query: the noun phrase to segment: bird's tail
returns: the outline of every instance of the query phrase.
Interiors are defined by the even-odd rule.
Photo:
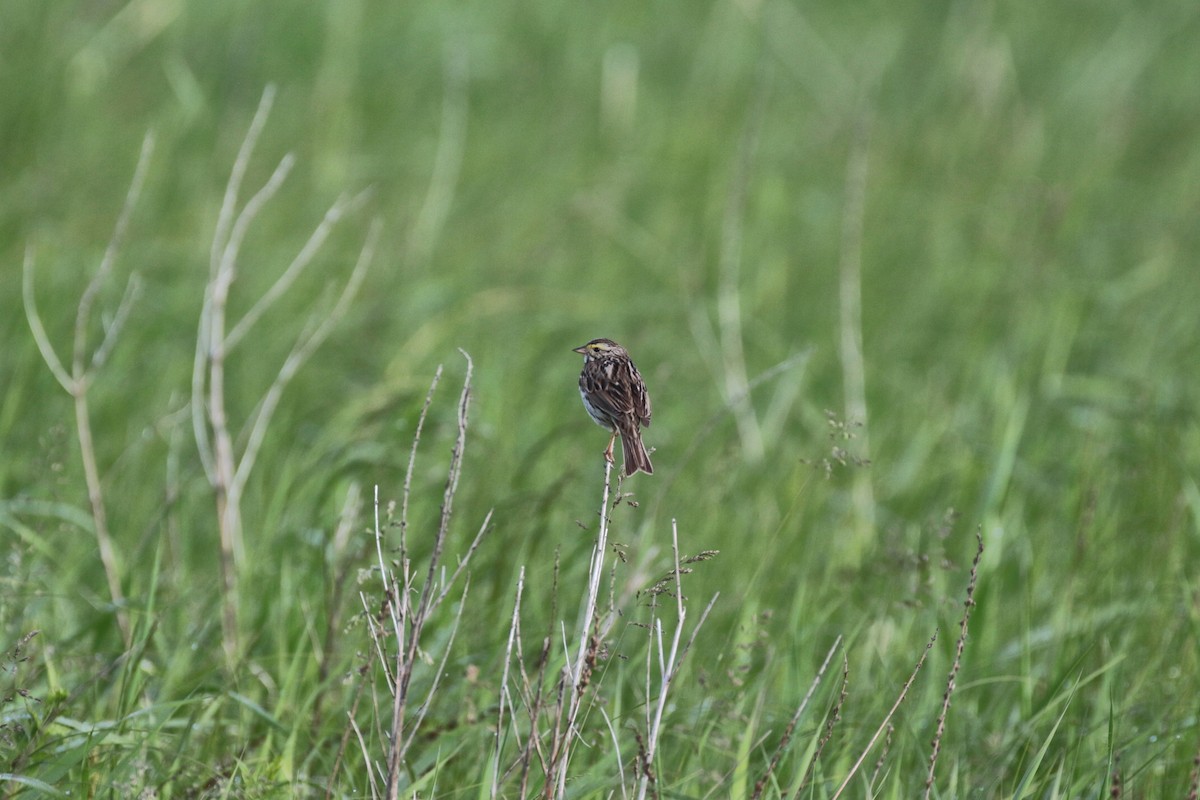
[[[635,428],[630,431],[621,430],[621,438],[623,450],[623,472],[625,477],[631,476],[639,470],[648,474],[653,474],[653,466],[641,438],[640,432]]]

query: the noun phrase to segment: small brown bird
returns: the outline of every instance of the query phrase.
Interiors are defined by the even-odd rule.
[[[623,474],[628,477],[640,470],[648,474],[653,474],[653,467],[641,438],[640,427],[649,427],[651,420],[651,406],[644,382],[626,349],[610,339],[599,338],[573,350],[584,356],[584,363],[579,382],[581,396],[587,412],[596,423],[612,432],[605,454],[608,463],[614,463],[613,448],[616,437],[620,435],[623,448]]]

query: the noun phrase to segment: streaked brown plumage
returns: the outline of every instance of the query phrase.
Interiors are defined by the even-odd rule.
[[[640,470],[648,474],[653,474],[653,467],[641,438],[640,427],[649,427],[651,420],[651,406],[644,382],[626,349],[609,339],[599,338],[573,350],[584,356],[584,363],[579,382],[581,396],[586,409],[594,421],[612,433],[604,456],[613,464],[613,447],[616,436],[620,435],[623,448],[623,474],[628,477]]]

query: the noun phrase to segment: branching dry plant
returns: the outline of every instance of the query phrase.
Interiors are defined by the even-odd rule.
[[[574,654],[563,668],[558,686],[558,710],[555,727],[551,740],[547,779],[543,796],[547,798],[564,797],[566,791],[567,767],[571,746],[577,734],[578,715],[593,672],[603,639],[612,621],[611,614],[603,624],[597,617],[596,609],[600,586],[605,570],[604,563],[608,548],[608,533],[611,520],[610,496],[612,463],[606,459],[599,527],[589,566],[587,589],[580,615],[578,643]]]
[[[520,567],[503,655],[493,742],[482,791],[492,798],[510,796],[566,799],[576,748],[609,739],[615,764],[612,793],[626,799],[658,798],[665,788],[659,756],[672,691],[683,664],[718,597],[714,594],[690,630],[682,577],[716,553],[681,556],[677,524],[672,520],[672,567],[666,576],[617,599],[617,565],[608,560],[613,510],[630,501],[612,481],[612,464],[605,464],[597,530],[571,636],[559,610],[558,555],[549,598],[536,597],[538,605],[551,607],[549,627],[527,660],[522,616],[529,590],[525,566]],[[473,363],[465,351],[466,369],[458,404],[456,440],[451,450],[439,516],[427,560],[418,566],[411,555],[409,515],[417,453],[443,369],[437,369],[418,417],[399,505],[381,509],[379,486],[374,489],[374,525],[379,595],[360,594],[373,656],[363,666],[333,773],[338,774],[350,736],[358,740],[373,797],[395,800],[415,778],[410,769],[413,746],[444,680],[461,622],[468,611],[468,566],[491,525],[490,510],[453,569],[443,566],[467,440]],[[241,495],[284,387],[341,316],[358,288],[374,249],[379,226],[373,226],[352,274],[326,318],[310,320],[242,430],[235,437],[226,406],[225,367],[228,356],[313,259],[334,226],[363,196],[335,201],[294,261],[240,320],[231,323],[225,314],[242,243],[258,212],[276,194],[294,160],[286,155],[265,185],[242,206],[238,199],[247,167],[269,112],[272,93],[268,88],[235,162],[215,232],[193,371],[192,418],[202,462],[216,499],[220,534],[226,656],[236,657],[237,571],[241,557]],[[648,622],[630,624],[647,630],[640,720],[635,724],[611,718],[606,707],[612,690],[602,685],[611,636],[628,596],[648,598]],[[751,796],[758,800],[772,784],[797,727],[842,640],[839,636],[784,731]],[[831,739],[847,697],[849,665],[844,654],[841,692],[816,741],[810,743],[790,790],[797,797],[810,783],[823,749]],[[895,717],[936,639],[935,633],[894,703],[832,797],[841,797],[883,735],[890,741]],[[946,715],[964,646],[982,545],[973,565],[959,641],[934,739],[926,788],[930,792]],[[355,515],[356,489],[350,491],[337,537],[345,545]],[[459,593],[450,618],[438,619],[451,592]],[[427,650],[430,625],[440,628],[436,653]],[[802,353],[767,372],[765,379],[807,355]],[[874,785],[887,754],[879,757],[868,785]],[[327,675],[329,652],[322,657],[322,674]],[[603,600],[605,579],[609,580],[607,606]],[[746,395],[759,380],[741,387]]]
[[[451,452],[440,513],[427,564],[423,571],[413,564],[408,545],[409,501],[417,451],[430,405],[443,370],[439,367],[432,382],[416,427],[403,489],[403,498],[398,520],[381,520],[378,486],[375,490],[375,539],[382,594],[375,602],[364,593],[359,593],[366,613],[377,668],[382,671],[390,699],[382,702],[375,698],[371,708],[389,710],[385,720],[377,719],[375,727],[386,731],[378,740],[386,743],[382,760],[374,756],[352,712],[350,722],[357,734],[371,777],[372,797],[398,798],[405,760],[441,682],[467,601],[469,582],[464,580],[457,611],[449,629],[440,660],[435,664],[425,697],[415,708],[411,695],[413,677],[419,665],[425,662],[422,640],[426,628],[461,577],[490,526],[492,514],[489,510],[473,540],[448,576],[444,572],[443,558],[452,520],[453,505],[460,479],[469,421],[472,363],[467,353],[461,351],[468,364],[458,405],[457,436]],[[384,533],[394,522],[399,532],[394,558],[384,554],[391,550]],[[382,778],[382,793],[377,778]]]
[[[541,641],[533,676],[527,668],[522,641],[519,609],[515,607],[513,621],[510,627],[510,639],[515,643],[520,679],[516,693],[524,709],[523,719],[528,721],[524,743],[521,742],[521,731],[515,721],[517,710],[513,702],[507,679],[502,686],[502,695],[508,698],[512,712],[510,729],[519,748],[519,754],[504,775],[519,769],[518,797],[526,798],[533,771],[533,759],[534,755],[543,775],[549,775],[549,767],[540,729],[541,721],[547,706],[545,688],[554,639],[554,630],[558,616],[560,552],[556,549],[550,592],[550,611],[547,630]],[[497,753],[495,763],[499,763],[505,728],[497,724]],[[496,798],[499,785],[499,780],[493,781],[492,798]]]
[[[99,556],[104,569],[117,622],[127,648],[132,644],[132,630],[121,585],[121,569],[109,529],[101,476],[95,449],[88,395],[90,387],[113,350],[140,290],[140,278],[136,272],[131,274],[116,310],[105,323],[104,337],[95,349],[88,347],[93,308],[99,294],[110,278],[129,226],[130,220],[145,181],[155,141],[153,134],[149,132],[144,138],[137,166],[109,242],[99,266],[83,293],[77,307],[70,370],[60,360],[42,322],[36,303],[34,287],[34,259],[32,249],[27,249],[23,268],[23,301],[28,323],[40,352],[57,381],[74,400],[75,424]]]
[[[597,717],[603,727],[598,733],[611,741],[615,765],[613,785],[623,798],[656,796],[655,764],[672,688],[693,642],[718,598],[713,596],[685,639],[687,608],[681,580],[697,564],[717,556],[716,550],[689,557],[680,556],[677,526],[672,523],[674,563],[668,574],[641,591],[616,596],[616,565],[606,566],[613,510],[629,498],[611,485],[611,465],[606,463],[599,525],[590,558],[587,582],[579,606],[577,635],[573,649],[562,634],[561,667],[558,681],[547,691],[546,676],[556,638],[552,629],[543,639],[531,674],[525,660],[522,639],[521,607],[524,594],[524,569],[519,580],[505,654],[496,742],[492,763],[491,797],[501,796],[501,786],[509,776],[518,775],[518,797],[528,797],[535,764],[544,778],[539,796],[556,800],[568,796],[572,752],[578,743],[593,742]],[[649,621],[631,624],[649,630],[643,683],[644,717],[632,743],[622,741],[618,725],[607,715],[599,665],[610,656],[610,638],[626,601],[638,595],[649,598]],[[659,613],[661,597],[672,597],[675,621],[670,634]],[[601,588],[606,574],[610,585],[607,607],[601,605]],[[551,599],[554,610],[558,602],[557,558]],[[515,746],[506,750],[504,744],[510,737]],[[632,772],[627,774],[626,762],[632,761]],[[551,622],[562,630],[565,622]],[[515,652],[517,669],[511,668]]]
[[[639,737],[639,756],[637,762],[640,766],[637,796],[638,800],[644,800],[648,791],[657,796],[654,784],[654,767],[662,730],[663,716],[668,703],[669,692],[684,660],[719,596],[714,594],[697,621],[686,643],[680,648],[687,612],[682,585],[682,575],[692,570],[681,568],[676,520],[672,520],[672,539],[674,567],[670,577],[652,586],[650,592],[652,598],[669,595],[672,581],[674,585],[676,620],[668,650],[662,620],[658,613],[658,603],[653,601],[651,608],[650,641],[646,657],[645,690],[647,698],[644,737]],[[707,551],[685,560],[685,564],[699,563],[715,556],[717,551]],[[653,687],[652,682],[657,676],[657,687]],[[652,695],[652,688],[656,688],[657,695]]]
[[[790,413],[801,386],[805,370],[789,368],[807,362],[808,352],[796,354],[753,378],[748,373],[744,341],[742,266],[746,207],[753,170],[758,157],[760,135],[769,93],[765,85],[759,88],[741,132],[722,218],[715,314],[715,324],[704,309],[693,307],[688,315],[692,334],[700,351],[719,356],[704,360],[721,392],[724,403],[720,415],[727,413],[733,418],[744,458],[752,463],[762,461],[768,441],[778,436]],[[752,400],[752,392],[765,381],[778,379],[766,413],[759,415]]]
[[[242,495],[285,387],[343,317],[361,285],[374,254],[380,226],[372,224],[354,268],[331,308],[315,309],[295,340],[274,378],[238,432],[230,418],[226,388],[226,361],[270,308],[285,295],[312,262],[340,220],[365,202],[368,192],[339,197],[327,211],[296,256],[265,293],[234,323],[226,316],[229,297],[240,268],[240,250],[259,213],[277,193],[296,162],[291,153],[283,157],[265,184],[243,205],[239,199],[247,169],[270,112],[275,88],[267,87],[239,151],[227,183],[210,250],[209,275],[198,326],[192,376],[191,401],[192,424],[201,462],[215,499],[219,536],[223,643],[228,662],[238,657],[238,571],[243,560],[242,525]]]

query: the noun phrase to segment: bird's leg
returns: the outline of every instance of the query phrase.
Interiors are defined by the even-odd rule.
[[[609,443],[604,453],[604,456],[607,462],[611,464],[615,463],[614,458],[614,444],[618,433],[617,429],[614,428],[611,434]]]

